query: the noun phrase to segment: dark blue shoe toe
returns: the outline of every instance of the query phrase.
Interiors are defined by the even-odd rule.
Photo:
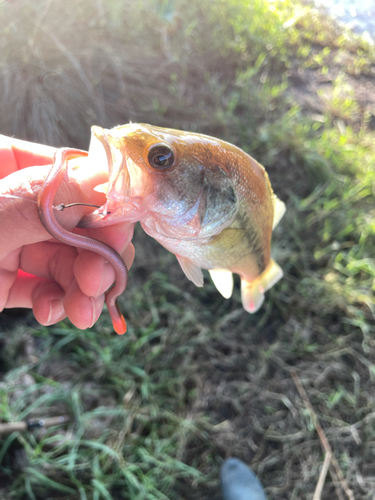
[[[245,463],[238,459],[234,458],[228,458],[221,467],[221,474],[220,472],[223,496],[224,500],[267,500],[264,490],[260,482],[254,473]]]

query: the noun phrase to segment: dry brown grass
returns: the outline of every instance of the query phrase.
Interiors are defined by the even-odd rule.
[[[309,76],[309,99],[298,98],[302,81],[294,81],[299,69],[323,48],[337,42],[339,34],[331,30],[303,57],[296,49],[307,43],[305,35],[316,25],[318,15],[305,13],[290,33],[277,28],[294,9],[289,1],[275,13],[259,0],[252,2],[250,7],[236,0],[215,2],[144,0],[141,5],[130,0],[39,1],[17,0],[0,7],[0,133],[59,146],[87,147],[91,124],[109,127],[132,120],[213,134],[244,147],[266,165],[276,192],[288,205],[288,211],[274,236],[274,251],[286,277],[267,296],[266,304],[258,314],[250,316],[241,308],[238,283],[232,300],[223,302],[209,282],[200,292],[184,278],[174,258],[138,231],[135,240],[137,255],[129,286],[122,303],[129,325],[129,338],[113,338],[108,317],[104,315],[94,330],[82,333],[67,324],[48,329],[37,326],[30,316],[0,319],[1,361],[0,412],[4,419],[19,419],[35,403],[31,416],[50,415],[67,411],[76,419],[73,427],[59,430],[61,441],[54,445],[53,435],[17,435],[0,443],[1,480],[11,498],[111,498],[180,499],[219,499],[218,469],[224,457],[236,456],[252,466],[263,482],[271,500],[312,499],[325,458],[312,415],[299,394],[291,374],[297,372],[321,426],[356,499],[372,500],[375,486],[374,377],[375,372],[373,182],[373,140],[368,113],[360,114],[360,134],[353,133],[341,101],[327,103],[317,95],[324,59],[303,74]],[[341,498],[328,476],[321,499]],[[367,68],[373,64],[373,54],[366,51]],[[317,111],[325,116],[323,121],[313,119]],[[90,441],[103,446],[100,453]],[[59,490],[56,483],[74,491]],[[352,46],[345,38],[345,51]]]

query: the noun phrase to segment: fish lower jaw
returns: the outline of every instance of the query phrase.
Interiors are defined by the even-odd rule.
[[[141,199],[133,198],[128,201],[124,203],[120,204],[111,200],[109,200],[101,207],[92,213],[98,216],[100,215],[108,221],[115,222],[128,222],[135,223],[140,221],[149,215],[148,211],[143,208],[141,204]]]

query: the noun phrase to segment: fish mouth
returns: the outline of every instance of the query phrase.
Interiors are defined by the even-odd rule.
[[[137,195],[135,191],[130,172],[139,174],[139,169],[130,157],[126,147],[125,141],[111,135],[109,130],[104,129],[98,126],[91,127],[91,139],[89,149],[88,162],[94,166],[98,164],[108,166],[108,182],[95,187],[94,190],[105,194],[107,199],[106,203],[92,213],[84,217],[79,223],[79,227],[86,228],[99,227],[124,221],[133,222],[139,221],[142,210],[142,197]]]

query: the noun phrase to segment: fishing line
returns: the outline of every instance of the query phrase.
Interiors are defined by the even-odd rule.
[[[62,204],[52,207],[57,210],[62,211],[66,208],[69,208],[75,206],[87,206],[95,208],[100,208],[100,205],[98,205],[87,203],[86,203],[77,202],[73,203],[66,205],[62,203]]]
[[[100,205],[97,205],[88,203],[78,202],[74,202],[76,203],[67,204],[67,205],[63,203],[59,205],[53,207],[55,210],[62,211],[66,209],[66,208],[70,208],[76,206],[86,206],[94,208],[100,208]],[[4,198],[19,199],[37,204],[37,201],[21,196],[14,195],[8,194],[2,194],[1,193],[0,198]],[[108,214],[111,212],[107,212]]]
[[[62,204],[52,207],[57,210],[62,211],[67,208],[70,208],[76,206],[86,206],[96,208],[100,208],[100,205],[98,205],[87,203],[80,202],[77,202],[73,203],[66,205],[62,203]],[[99,215],[108,215],[112,212],[106,212],[106,214],[102,213],[99,213]]]

